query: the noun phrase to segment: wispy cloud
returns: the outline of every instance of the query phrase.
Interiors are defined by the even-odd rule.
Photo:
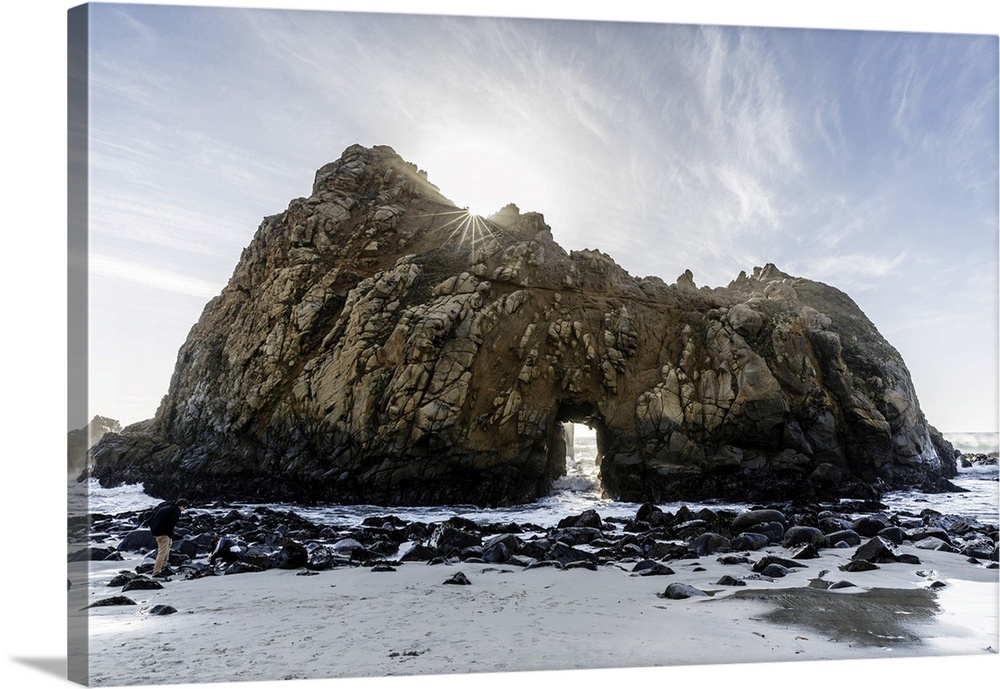
[[[798,275],[836,286],[848,291],[867,291],[875,288],[880,280],[889,276],[899,269],[908,260],[908,251],[902,251],[895,255],[889,256],[855,253],[842,253],[794,262],[787,268]]]
[[[135,262],[110,256],[92,254],[88,257],[89,271],[91,275],[110,279],[115,281],[139,285],[191,297],[196,297],[208,300],[218,295],[223,285],[174,271],[152,267],[144,262]]]
[[[712,125],[710,132],[717,153],[724,153],[760,173],[782,170],[782,174],[794,173],[802,166],[794,138],[798,116],[789,106],[789,97],[775,61],[776,57],[755,33],[707,27],[702,31],[703,43],[688,58],[688,69],[695,83],[700,85],[702,113]]]
[[[916,57],[911,51],[907,51],[895,62],[896,66],[893,76],[891,89],[889,92],[890,106],[892,110],[892,125],[900,139],[909,140],[913,134],[913,121],[914,113],[919,107],[919,103],[923,98],[926,85],[926,74],[921,73],[916,62]]]

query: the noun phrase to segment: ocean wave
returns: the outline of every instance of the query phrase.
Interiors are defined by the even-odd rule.
[[[987,454],[991,452],[1000,452],[1000,433],[988,432],[964,432],[962,433],[942,433],[943,437],[947,440],[958,450],[964,454]]]

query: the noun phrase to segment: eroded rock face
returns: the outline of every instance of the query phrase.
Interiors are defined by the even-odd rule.
[[[386,147],[353,147],[317,172],[311,196],[293,200],[285,212],[265,219],[222,293],[209,303],[181,349],[167,395],[153,419],[106,436],[91,454],[101,483],[142,481],[151,494],[212,498],[281,499],[388,504],[506,504],[536,500],[565,469],[564,421],[587,421],[597,430],[603,486],[611,497],[638,502],[715,497],[743,500],[813,497],[909,485],[935,486],[955,473],[955,452],[925,421],[902,359],[847,296],[832,287],[784,274],[771,265],[741,275],[726,288],[697,288],[689,271],[672,286],[657,278],[633,278],[599,250],[564,252],[540,215],[509,206],[487,220],[454,207],[418,170]]]

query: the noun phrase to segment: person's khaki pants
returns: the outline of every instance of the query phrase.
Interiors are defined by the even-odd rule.
[[[158,551],[152,574],[155,575],[160,573],[167,561],[169,554],[172,541],[170,536],[155,536]]]

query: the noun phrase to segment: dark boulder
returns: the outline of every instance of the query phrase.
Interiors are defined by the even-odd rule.
[[[912,544],[914,547],[919,549],[956,553],[960,551],[949,543],[936,537],[926,537]]]
[[[810,544],[819,547],[825,546],[826,540],[826,536],[821,530],[815,527],[807,526],[793,526],[787,530],[782,540],[782,544],[785,548],[789,548],[804,544]]]
[[[716,533],[708,532],[700,535],[693,539],[688,546],[690,550],[700,556],[731,551],[730,539]]]
[[[312,571],[321,571],[333,568],[337,563],[337,559],[333,550],[325,546],[318,546],[309,551],[306,568]]]
[[[587,510],[579,515],[571,516],[564,518],[558,523],[557,528],[562,529],[572,527],[579,527],[599,529],[605,528],[600,515],[594,510]]]
[[[928,526],[905,530],[906,537],[912,541],[917,542],[926,538],[936,538],[944,542],[951,544],[951,538],[947,531],[939,527]]]
[[[899,561],[899,553],[894,544],[880,537],[876,536],[858,548],[852,556],[851,560],[863,560],[875,564],[890,563]]]
[[[589,527],[569,527],[551,530],[548,534],[548,538],[554,541],[560,541],[569,545],[586,545],[599,538],[603,538],[604,534],[600,529]]]
[[[416,544],[400,557],[400,561],[407,562],[423,561],[427,562],[439,556],[439,552],[435,549],[429,547],[422,544]]]
[[[428,525],[420,523],[412,523],[403,528],[404,540],[411,541],[422,541],[429,538],[433,531]]]
[[[137,574],[126,570],[118,572],[107,584],[110,587],[117,587],[119,588],[124,586],[138,576]]]
[[[511,554],[520,552],[523,544],[522,540],[512,533],[504,533],[487,539],[484,543],[484,548],[487,549],[501,542]]]
[[[680,523],[673,527],[673,531],[677,538],[688,540],[707,532],[709,528],[708,521],[701,519],[692,519],[684,522]]]
[[[588,560],[596,562],[598,558],[595,554],[575,548],[564,543],[556,542],[549,549],[545,555],[544,559],[558,562],[562,565],[566,565],[573,562]]]
[[[755,551],[767,546],[771,543],[768,537],[764,534],[749,532],[743,532],[734,537],[730,543],[731,549],[735,551]]]
[[[839,468],[829,463],[820,463],[810,475],[809,479],[811,483],[815,484],[820,488],[834,488],[840,485],[843,480],[843,471]]]
[[[401,528],[407,526],[408,522],[395,515],[386,515],[384,516],[375,516],[365,518],[362,522],[362,526],[367,526],[381,528]]]
[[[770,543],[775,544],[781,543],[785,534],[785,527],[781,522],[775,521],[769,521],[756,524],[747,529],[747,533],[758,533],[767,537]]]
[[[485,563],[501,564],[508,562],[513,553],[504,541],[496,541],[491,545],[483,549],[481,557]]]
[[[996,560],[996,547],[990,538],[983,537],[964,542],[961,547],[961,552],[964,556],[981,560]]]
[[[273,566],[280,569],[295,569],[304,568],[308,565],[309,559],[309,555],[307,550],[303,545],[293,541],[289,541],[283,545],[279,551],[274,555]]]
[[[772,509],[760,509],[739,513],[733,520],[731,524],[732,533],[738,533],[749,530],[754,526],[768,522],[777,522],[783,525],[786,523],[785,515],[780,511]]]
[[[443,554],[447,554],[454,550],[461,551],[466,548],[474,546],[482,546],[482,541],[481,537],[473,533],[443,524],[437,527],[433,533],[430,540],[429,545]]]
[[[186,537],[175,541],[171,543],[171,550],[172,552],[183,556],[188,559],[192,559],[198,556],[199,548],[197,542],[191,539]]]
[[[160,582],[141,576],[137,576],[123,586],[122,592],[126,592],[136,590],[156,590],[164,588]]]
[[[68,562],[95,561],[120,561],[124,559],[117,549],[109,546],[103,547],[92,546],[71,553],[68,557]]]
[[[136,605],[136,602],[125,596],[120,595],[98,600],[82,609],[101,607],[134,605]]]
[[[379,538],[370,543],[366,548],[369,550],[380,555],[390,556],[394,555],[399,551],[400,543],[390,539]]]
[[[941,515],[930,520],[928,526],[940,528],[951,534],[961,536],[968,534],[970,532],[977,532],[984,533],[991,530],[996,534],[996,527],[990,527],[981,523],[976,519],[959,515]]]
[[[633,523],[642,523],[647,524],[649,528],[668,527],[677,522],[675,515],[664,511],[657,506],[650,503],[644,503],[638,510]]]
[[[478,545],[476,546],[472,546],[462,549],[458,557],[463,560],[481,560],[483,553],[483,547]]]
[[[655,560],[647,559],[636,562],[631,571],[632,573],[636,573],[646,569],[652,568],[657,564]]]
[[[706,592],[688,584],[678,582],[669,584],[661,594],[657,594],[659,598],[664,598],[674,600],[681,600],[693,597],[700,597],[709,596]]]
[[[882,530],[891,525],[886,519],[875,516],[865,515],[853,520],[851,528],[865,538],[871,538],[875,536]]]
[[[443,582],[443,584],[448,585],[471,585],[471,582],[462,571],[457,572],[451,577]]]
[[[815,544],[811,543],[803,543],[790,549],[789,555],[793,560],[814,559],[819,557],[819,553]]]
[[[896,545],[902,545],[906,537],[906,535],[903,529],[897,526],[888,526],[875,534]]]
[[[544,538],[542,539],[530,540],[522,544],[520,555],[537,560],[541,560],[545,558],[547,552],[552,545],[552,542]]]
[[[746,586],[746,582],[742,580],[734,578],[730,575],[723,575],[716,583],[716,585],[731,586]]]
[[[801,562],[772,555],[766,555],[752,565],[753,572],[762,573],[769,565],[776,564],[789,569],[796,568],[803,568],[807,566],[801,563]]]
[[[473,520],[455,515],[442,522],[440,525],[472,533],[478,532],[480,528],[479,524]]]
[[[146,552],[157,548],[156,542],[149,529],[142,528],[134,530],[128,533],[123,537],[118,546],[118,551],[129,552]]]
[[[828,588],[831,590],[835,590],[847,588],[852,588],[856,587],[855,584],[845,580],[841,580],[831,584]]]
[[[178,612],[177,609],[169,605],[161,605],[153,605],[147,612],[147,614],[155,616],[163,616],[173,614]]]
[[[648,566],[645,566],[640,569],[633,569],[633,572],[639,576],[667,576],[675,574],[674,570],[665,564],[660,562],[654,562]]]
[[[782,578],[791,572],[791,569],[782,565],[774,563],[770,563],[763,568],[760,573],[766,577],[775,578]]]
[[[687,546],[675,543],[663,542],[654,542],[642,546],[642,553],[650,559],[669,560],[679,559],[687,554],[688,550]]]
[[[336,541],[330,546],[335,553],[352,558],[355,551],[358,550],[364,550],[364,546],[357,539],[351,538],[344,538]]]
[[[855,547],[860,545],[863,541],[862,536],[850,528],[845,530],[837,531],[827,534],[826,539],[826,543],[827,547]]]
[[[846,518],[838,516],[826,516],[818,519],[816,526],[829,535],[831,533],[850,530],[852,526],[852,521]]]

